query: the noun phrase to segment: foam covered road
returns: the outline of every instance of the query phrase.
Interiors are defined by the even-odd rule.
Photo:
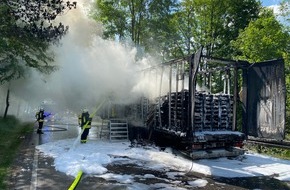
[[[74,178],[63,173],[55,170],[53,158],[45,156],[42,153],[35,149],[35,146],[45,143],[62,139],[77,137],[79,131],[77,126],[60,126],[60,125],[52,127],[48,125],[44,127],[44,134],[40,135],[36,134],[35,131],[33,133],[21,138],[23,138],[23,142],[15,159],[11,168],[8,180],[9,180],[9,189],[20,190],[33,190],[68,189],[74,180]],[[217,189],[230,190],[259,189],[267,190],[276,189],[285,190],[290,189],[288,185],[271,177],[232,178],[217,178],[210,176],[206,176],[199,173],[191,172],[187,174],[180,176],[178,180],[180,184],[176,184],[176,189],[194,189],[217,190]],[[113,163],[107,166],[108,172],[121,175],[134,175],[135,177],[134,181],[138,184],[136,189],[147,189],[150,184],[159,184],[169,183],[172,181],[166,178],[166,174],[162,172],[143,168],[137,165],[119,162],[120,163]],[[119,189],[121,190],[132,189],[132,185],[130,188],[125,184],[112,180],[107,180],[101,177],[92,176],[84,174],[83,175],[79,183],[75,189],[86,190],[95,189],[104,190]],[[208,181],[207,186],[201,187],[193,187],[188,184],[188,181],[196,180],[201,179]],[[144,177],[145,174],[151,174],[155,176],[155,178]],[[156,186],[149,189],[161,189]],[[94,134],[93,129],[92,131],[92,137]],[[144,184],[144,188],[143,187],[139,184]]]

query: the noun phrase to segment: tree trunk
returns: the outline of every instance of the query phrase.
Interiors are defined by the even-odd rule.
[[[6,106],[4,114],[4,117],[2,118],[6,118],[8,110],[9,104],[9,95],[10,91],[8,87],[6,99]]]

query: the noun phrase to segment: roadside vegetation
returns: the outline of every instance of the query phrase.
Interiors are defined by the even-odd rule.
[[[278,158],[289,160],[290,160],[290,149],[281,148],[275,147],[269,147],[261,145],[246,145],[245,148],[252,151],[257,152],[257,153],[266,155],[271,156]],[[286,141],[290,141],[290,135],[289,131],[286,130],[286,135],[284,140]]]
[[[272,147],[268,147],[261,145],[253,145],[245,147],[250,150],[258,153],[261,154],[269,156],[273,156],[274,157],[283,159],[290,160],[290,149],[278,148]]]
[[[290,149],[281,148],[273,147],[269,147],[261,145],[247,145],[245,148],[258,153],[279,158],[284,159],[290,160]],[[290,128],[289,124],[290,124],[289,120],[290,112],[286,113],[286,123],[285,138],[284,140],[289,142],[290,140],[290,133],[289,128]]]
[[[7,189],[7,184],[5,184],[5,179],[7,176],[10,167],[21,143],[23,138],[22,137],[27,134],[32,132],[33,128],[30,126],[34,125],[31,123],[24,123],[19,120],[13,116],[7,116],[5,119],[1,117],[0,118],[0,134],[1,138],[0,145],[0,189]]]

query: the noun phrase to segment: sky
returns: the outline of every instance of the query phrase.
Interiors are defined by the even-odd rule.
[[[261,0],[263,6],[270,6],[277,5],[282,1],[280,0]]]
[[[124,175],[109,173],[106,167],[109,164],[123,162],[127,164],[136,164],[143,167],[157,171],[169,171],[165,174],[172,180],[177,180],[177,175],[184,175],[189,171],[201,173],[207,175],[231,178],[238,177],[273,176],[277,179],[283,181],[290,181],[290,161],[275,158],[249,152],[234,159],[221,158],[215,159],[211,159],[191,160],[174,154],[170,148],[160,151],[158,147],[153,146],[137,147],[130,147],[131,142],[112,142],[105,140],[90,138],[86,144],[80,144],[77,138],[70,138],[56,141],[36,146],[39,151],[43,152],[45,156],[54,157],[54,166],[56,170],[64,173],[75,178],[80,170],[85,174],[103,178],[106,180],[115,180],[121,184],[125,184],[133,189],[147,189],[152,188],[152,185],[146,185],[149,187],[144,187],[145,184],[140,184],[134,181],[134,175]],[[209,182],[203,178],[189,182],[192,187],[204,187]],[[169,188],[170,184],[157,184],[163,188]],[[158,178],[149,173],[143,177]],[[170,172],[170,169],[179,171],[175,173]]]
[[[280,10],[279,11],[279,6],[282,1],[283,0],[261,0],[263,6],[268,7],[273,9],[275,14],[279,14]],[[280,17],[277,18],[280,20]]]

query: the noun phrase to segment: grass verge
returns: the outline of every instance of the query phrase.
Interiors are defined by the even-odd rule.
[[[252,151],[269,156],[271,156],[283,159],[290,160],[290,149],[282,148],[273,147],[269,146],[257,145],[249,145],[245,147]],[[289,122],[287,126],[286,124],[286,130],[285,141],[290,141],[289,124]]]
[[[279,148],[272,147],[268,147],[261,145],[250,145],[252,146],[247,146],[246,148],[254,152],[261,154],[278,158],[288,160],[290,160],[290,151],[289,149]]]
[[[28,133],[31,133],[33,130],[33,123],[23,123],[19,120],[13,116],[9,116],[5,119],[0,117],[0,140],[1,138],[0,145],[0,189],[7,189],[7,185],[5,182],[9,169],[10,166],[18,150],[18,148],[22,141],[22,137]]]

